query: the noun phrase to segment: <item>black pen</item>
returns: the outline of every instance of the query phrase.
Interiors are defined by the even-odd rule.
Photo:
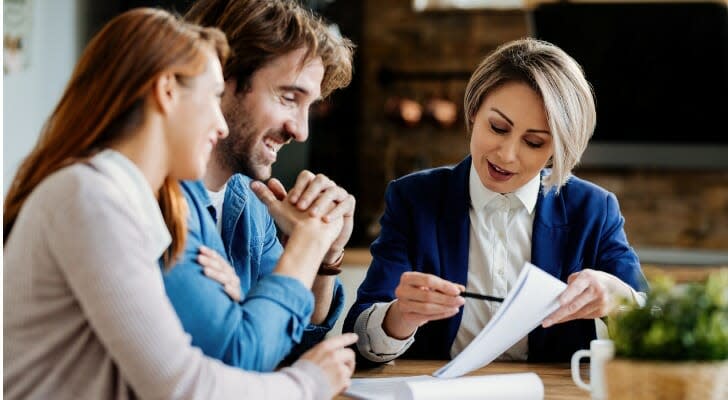
[[[460,296],[465,297],[478,299],[497,302],[503,302],[504,300],[503,298],[486,295],[478,294],[464,291],[460,293]]]

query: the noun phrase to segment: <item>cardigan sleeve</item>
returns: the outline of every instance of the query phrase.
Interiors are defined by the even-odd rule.
[[[320,370],[315,366],[305,362],[273,374],[255,374],[228,367],[217,361],[205,358],[199,349],[193,348],[165,294],[157,261],[158,255],[149,251],[144,230],[135,220],[136,216],[115,187],[107,181],[83,184],[87,190],[49,201],[46,209],[49,234],[53,239],[50,249],[93,330],[138,397],[152,399],[191,398],[256,398],[265,399],[285,397],[302,399],[326,398],[332,395]]]

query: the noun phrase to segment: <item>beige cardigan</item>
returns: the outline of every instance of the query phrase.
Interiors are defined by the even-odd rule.
[[[149,237],[148,225],[134,206],[136,193],[102,170],[82,164],[77,164],[66,168],[48,178],[37,187],[25,203],[4,249],[4,394],[6,399],[125,399],[137,397],[147,399],[309,399],[330,398],[333,394],[321,369],[309,361],[301,361],[277,373],[248,373],[205,357],[198,348],[193,348],[165,294],[153,238]]]

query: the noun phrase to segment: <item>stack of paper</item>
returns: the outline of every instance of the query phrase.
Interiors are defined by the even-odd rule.
[[[351,387],[344,393],[351,398],[366,400],[423,400],[458,399],[462,400],[477,399],[496,399],[500,400],[519,399],[542,399],[544,395],[544,389],[541,379],[534,373],[520,373],[465,377],[452,379],[442,379],[426,376],[361,379],[353,379]]]

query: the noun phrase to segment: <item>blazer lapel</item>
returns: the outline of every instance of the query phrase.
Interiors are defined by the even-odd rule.
[[[555,277],[562,280],[566,279],[562,274],[564,261],[566,258],[564,252],[567,247],[569,228],[563,196],[556,196],[553,190],[544,194],[542,188],[536,205],[532,236],[531,262],[538,267]]]
[[[467,279],[469,248],[469,215],[470,201],[468,181],[472,158],[468,156],[454,168],[453,173],[442,189],[446,191],[443,195],[442,207],[439,212],[440,218],[437,235],[440,263],[443,278],[450,281],[466,285]],[[459,313],[448,320],[447,339],[447,349],[451,348],[462,318],[462,308]]]
[[[565,256],[564,252],[567,247],[569,230],[565,204],[562,196],[556,196],[553,191],[544,194],[542,185],[536,207],[532,235],[532,242],[531,263],[564,282],[567,278],[563,273]],[[528,357],[530,361],[544,361],[546,338],[546,331],[540,325],[530,333],[528,339],[529,353]]]

